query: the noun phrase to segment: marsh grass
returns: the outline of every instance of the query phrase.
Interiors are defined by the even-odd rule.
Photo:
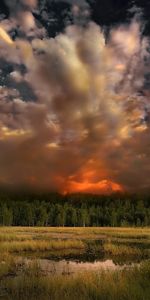
[[[0,227],[0,253],[13,253],[34,252],[32,253],[40,252],[44,252],[49,251],[54,254],[58,251],[64,253],[68,252],[68,254],[76,251],[94,254],[98,255],[103,254],[114,256],[120,255],[121,256],[131,256],[148,257],[150,253],[150,228],[65,228],[59,227],[55,228],[37,227]]]
[[[15,258],[7,253],[2,253],[4,254],[0,254],[0,280],[6,277],[12,275],[10,276],[15,276],[18,268],[18,265]]]
[[[140,267],[110,271],[93,272],[80,273],[73,275],[50,275],[43,273],[38,263],[38,259],[34,259],[29,265],[24,264],[24,259],[17,261],[17,256],[23,257],[23,253],[32,253],[34,258],[39,255],[39,252],[44,253],[59,255],[60,258],[69,253],[91,253],[91,255],[102,252],[112,258],[125,257],[139,258],[150,257],[149,249],[150,241],[150,228],[54,228],[50,228],[36,227],[32,228],[16,227],[0,227],[0,299],[5,300],[75,300],[150,300],[150,261],[142,263]]]
[[[31,240],[32,238],[33,237],[25,234],[19,235],[11,233],[11,234],[4,233],[0,233],[0,243],[3,242],[7,241],[5,242],[20,241]]]
[[[0,251],[3,252],[18,252],[27,251],[31,252],[40,251],[57,250],[74,249],[84,249],[84,245],[82,241],[68,240],[66,241],[62,240],[54,241],[56,240],[46,241],[23,240],[24,241],[11,241],[11,244],[10,242],[4,241],[0,246]]]
[[[26,300],[28,299],[33,300],[56,300],[60,299],[67,300],[134,300],[149,300],[150,290],[150,262],[142,264],[139,268],[134,268],[129,272],[127,269],[119,271],[111,271],[91,272],[79,274],[72,276],[64,276],[60,275],[50,276],[43,276],[41,272],[40,267],[36,264],[30,265],[28,269],[21,276],[14,278],[8,278],[1,283],[7,294],[5,299]]]
[[[140,249],[136,247],[132,247],[124,245],[117,245],[109,243],[105,243],[107,244],[104,244],[104,252],[110,255],[115,256],[136,256],[134,255],[139,256],[141,256],[142,253],[141,252],[146,255],[147,254],[148,256],[148,251],[144,250],[143,251]]]
[[[150,228],[110,228],[106,227],[102,228],[96,227],[77,228],[57,227],[4,227],[0,227],[0,242],[7,241],[12,241],[35,240],[52,240],[50,239],[82,240],[96,239],[100,240],[110,240],[108,239],[122,241],[128,239],[128,241],[137,241],[141,242],[150,243]]]

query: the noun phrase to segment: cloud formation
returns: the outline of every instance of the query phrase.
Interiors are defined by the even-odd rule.
[[[150,185],[149,149],[149,91],[145,87],[145,77],[148,72],[149,54],[147,50],[148,41],[142,37],[140,26],[135,20],[128,26],[121,26],[111,31],[109,39],[106,44],[105,38],[101,30],[95,23],[91,22],[84,27],[77,25],[68,26],[64,33],[59,34],[54,38],[48,39],[45,34],[41,40],[35,33],[30,41],[28,38],[29,26],[34,27],[34,32],[38,32],[38,28],[30,11],[36,4],[35,1],[21,0],[18,14],[25,17],[19,19],[15,16],[15,21],[22,20],[22,30],[26,35],[11,42],[4,32],[6,23],[2,22],[0,31],[2,37],[0,58],[16,65],[23,65],[25,69],[23,75],[19,70],[11,72],[14,81],[24,82],[30,86],[36,96],[36,100],[29,97],[28,101],[24,101],[14,88],[1,85],[0,116],[0,184],[17,187],[26,187],[40,189],[56,190],[60,192],[100,192],[122,190],[148,189]],[[17,5],[16,3],[7,1],[8,5]]]

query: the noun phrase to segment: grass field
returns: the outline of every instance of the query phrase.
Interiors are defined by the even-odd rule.
[[[29,227],[31,228],[23,227],[0,227],[0,253],[6,252],[9,253],[49,251],[53,252],[66,250],[71,253],[75,250],[79,250],[80,252],[84,252],[92,249],[98,252],[108,253],[112,255],[140,255],[142,256],[149,255],[150,243],[150,228],[63,228],[59,227],[57,228]]]
[[[14,268],[12,264],[7,271],[11,272],[11,276],[2,276],[0,282],[0,298],[4,300],[28,300],[26,299],[35,300],[57,300],[61,299],[66,300],[134,300],[149,300],[150,290],[150,262],[142,263],[140,267],[131,269],[130,271],[125,269],[121,271],[111,271],[89,272],[84,273],[73,276],[65,276],[61,275],[47,276],[43,275],[38,265],[31,265],[23,272],[18,276],[12,276],[13,268]]]
[[[150,229],[148,228],[49,228],[35,227],[31,228],[21,227],[0,227],[0,299],[5,300],[25,300],[30,298],[30,300],[55,300],[59,299],[68,300],[131,300],[149,300],[150,290]],[[54,274],[52,275],[43,273],[38,262],[38,257],[42,257],[57,258],[62,259],[68,257],[72,258],[77,257],[99,259],[101,255],[120,261],[127,259],[144,261],[139,265],[129,269],[124,268],[120,270],[91,272],[86,272],[72,276]],[[32,255],[33,259],[29,265],[25,266],[23,260],[21,263],[16,260],[17,256],[22,257]]]

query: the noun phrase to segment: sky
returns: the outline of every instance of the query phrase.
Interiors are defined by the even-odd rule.
[[[0,186],[5,186],[9,188],[25,188],[41,190],[57,191],[61,193],[83,192],[94,193],[109,193],[119,191],[144,191],[150,188],[150,166],[149,162],[150,148],[150,127],[149,52],[149,37],[143,35],[144,24],[141,10],[134,6],[135,15],[130,22],[119,24],[110,28],[107,38],[103,27],[101,27],[92,20],[89,4],[84,0],[73,1],[69,0],[65,1],[71,5],[71,22],[66,21],[65,28],[54,37],[50,37],[45,27],[35,18],[39,14],[39,7],[36,0],[5,0],[5,4],[9,12],[8,16],[0,17]],[[52,14],[45,10],[41,12],[46,22],[55,22]]]

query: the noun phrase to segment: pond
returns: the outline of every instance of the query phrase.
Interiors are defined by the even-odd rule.
[[[22,260],[23,259],[24,265],[26,266],[30,266],[34,261],[39,266],[41,271],[46,275],[51,275],[49,274],[56,275],[61,275],[59,274],[66,275],[70,275],[83,272],[93,271],[97,271],[106,270],[104,271],[111,270],[116,270],[126,268],[131,268],[135,266],[140,266],[140,262],[133,262],[121,264],[117,264],[111,259],[107,259],[103,261],[86,262],[80,261],[68,260],[64,259],[56,261],[57,260],[42,259],[38,259],[24,258],[18,258],[18,262]]]
[[[87,240],[85,250],[83,251],[76,249],[54,250],[48,251],[26,252],[22,252],[21,256],[18,257],[18,255],[16,252],[16,258],[19,263],[26,268],[31,265],[35,262],[40,269],[44,275],[51,274],[58,274],[69,275],[78,273],[91,271],[112,270],[120,270],[124,268],[132,269],[135,266],[140,266],[141,262],[150,258],[146,255],[144,255],[144,251],[140,252],[134,250],[139,249],[139,244],[133,245],[132,246],[133,253],[126,253],[122,254],[119,251],[117,255],[113,255],[110,253],[105,253],[103,246],[103,242],[100,240],[93,241]],[[138,253],[143,254],[141,255],[137,255]],[[141,243],[140,247],[142,247]]]

